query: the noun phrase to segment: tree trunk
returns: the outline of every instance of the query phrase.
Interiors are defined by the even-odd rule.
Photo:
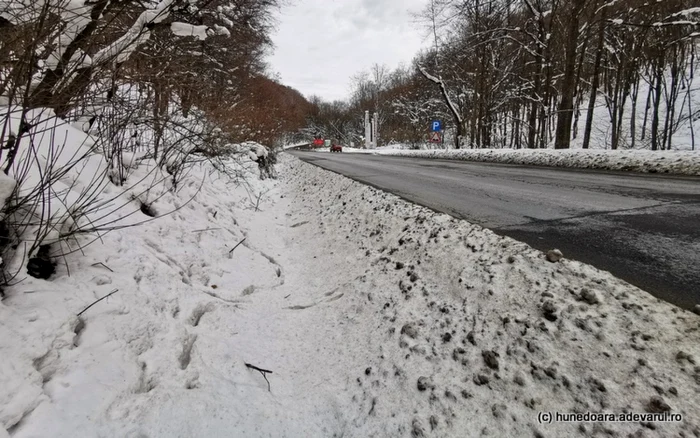
[[[675,107],[680,93],[681,77],[681,71],[682,67],[685,63],[686,54],[682,47],[678,47],[673,51],[674,58],[671,67],[671,76],[670,91],[667,98],[667,104],[666,119],[664,137],[666,149],[671,150],[672,146],[672,140],[674,132],[676,128],[675,117]]]
[[[644,140],[646,137],[646,132],[648,120],[648,116],[652,101],[653,82],[649,84],[647,95],[644,114],[643,123],[641,129],[642,131],[641,136],[641,140]]]
[[[574,117],[572,131],[572,139],[576,139],[578,136],[578,130],[580,115],[580,106],[583,99],[583,92],[580,86],[583,66],[590,36],[587,36],[584,42],[579,59],[577,63],[577,70],[575,84],[576,82],[575,89],[574,111],[573,115]]]
[[[551,132],[550,134],[551,125],[550,120],[552,112],[552,91],[553,87],[552,82],[552,66],[551,45],[548,41],[545,51],[545,55],[543,65],[545,72],[543,103],[540,109],[540,122],[539,127],[540,131],[539,144],[539,148],[543,149],[547,147],[547,143],[551,138]]]
[[[637,102],[639,91],[639,77],[637,76],[633,83],[632,96],[632,104],[630,122],[631,148],[634,149],[636,144],[636,122]]]
[[[689,123],[691,136],[691,150],[695,150],[695,135],[693,123],[694,115],[693,116],[691,93],[692,85],[694,77],[695,55],[695,48],[694,46],[689,49],[691,50],[689,67],[690,69],[690,75],[687,86],[688,106]]]
[[[536,127],[537,119],[537,111],[538,107],[537,102],[532,102],[531,108],[529,113],[528,124],[528,138],[527,147],[530,149],[536,149],[536,135],[537,131]]]
[[[595,105],[599,83],[600,68],[603,51],[605,32],[605,25],[604,25],[606,16],[604,11],[599,26],[598,41],[592,81],[590,98],[587,113],[586,125],[585,128],[583,142],[583,149],[588,149],[589,147]]]
[[[555,141],[555,149],[568,149],[570,146],[571,134],[571,128],[573,117],[573,101],[576,83],[576,51],[578,43],[579,23],[579,17],[586,0],[572,0],[573,6],[569,17],[568,26],[569,34],[566,42],[565,59],[565,67],[560,104],[559,103]]]
[[[663,77],[663,68],[664,62],[662,57],[656,60],[656,71],[654,77],[654,96],[652,113],[651,138],[651,147],[654,151],[659,149],[659,140],[658,136],[659,120],[659,109],[661,98],[661,92]]]

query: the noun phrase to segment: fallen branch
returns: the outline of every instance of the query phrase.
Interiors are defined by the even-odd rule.
[[[258,195],[257,200],[255,207],[255,210],[256,212],[259,211],[259,205],[261,198],[262,197],[264,193],[262,192]]]
[[[191,232],[194,233],[209,231],[219,230],[222,228],[206,228],[208,229],[195,230]]]
[[[261,374],[264,378],[268,384],[268,391],[271,391],[270,387],[270,383],[266,376],[267,372],[268,373],[272,374],[273,372],[268,370],[262,369],[253,365],[246,363],[245,362],[245,366],[261,373]]]
[[[112,295],[120,290],[116,289],[114,290],[105,296],[95,301],[84,309],[79,313],[77,315],[78,317],[82,315],[83,313],[96,304]]]
[[[110,271],[110,272],[114,272],[114,271],[103,263],[102,262],[98,262],[91,265],[91,266],[95,267],[94,266],[100,265],[104,267]]]
[[[245,238],[242,239],[242,240],[229,251],[229,255],[230,254],[239,246],[247,239]]]

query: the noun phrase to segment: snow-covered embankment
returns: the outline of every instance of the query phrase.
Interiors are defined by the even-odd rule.
[[[626,171],[650,173],[663,173],[683,175],[700,175],[700,153],[696,151],[674,151],[627,150],[577,149],[560,150],[548,149],[459,149],[408,150],[388,148],[369,152],[384,155],[455,160],[481,162],[554,167]]]
[[[550,264],[539,251],[474,225],[439,214],[284,155],[279,183],[255,181],[255,168],[248,170],[249,183],[237,185],[205,164],[195,166],[179,192],[166,194],[152,205],[158,212],[176,211],[139,227],[113,231],[67,260],[71,274],[60,265],[50,281],[29,278],[9,289],[0,307],[0,384],[0,422],[15,437],[46,436],[348,436],[556,436],[641,433],[645,436],[698,436],[700,391],[700,317],[660,301],[606,273],[566,259]],[[667,409],[683,415],[682,423],[538,423],[538,412],[657,412]],[[87,305],[117,289],[117,293],[76,317]],[[245,364],[273,371],[265,376]]]
[[[561,436],[613,433],[653,436],[700,435],[700,366],[700,317],[663,302],[607,273],[566,258],[551,264],[540,251],[465,222],[405,202],[398,198],[297,160],[288,189],[299,193],[297,201],[310,224],[306,241],[318,247],[317,273],[326,280],[334,271],[355,279],[342,300],[325,312],[337,312],[346,319],[346,368],[355,371],[357,379],[348,388],[356,409],[351,436],[398,436],[431,434],[438,436]],[[539,412],[658,412],[667,410],[684,415],[681,423],[572,423],[538,424]]]

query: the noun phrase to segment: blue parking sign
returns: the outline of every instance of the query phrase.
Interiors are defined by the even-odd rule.
[[[433,120],[431,124],[432,130],[433,132],[437,132],[442,130],[441,120]]]

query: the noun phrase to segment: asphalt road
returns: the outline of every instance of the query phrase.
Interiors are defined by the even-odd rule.
[[[567,258],[578,260],[608,271],[664,300],[689,309],[700,302],[700,178],[600,171],[566,169],[354,154],[335,154],[315,152],[289,151],[293,155],[305,161],[392,193],[410,201],[481,225],[501,234],[523,241],[540,250],[560,249]]]

